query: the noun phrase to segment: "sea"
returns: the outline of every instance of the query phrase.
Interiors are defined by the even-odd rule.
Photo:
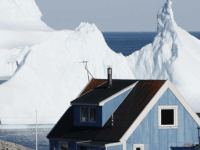
[[[117,53],[121,53],[125,56],[127,56],[138,50],[139,50],[144,46],[148,44],[153,42],[155,35],[156,37],[156,32],[104,32],[103,35],[105,39],[107,44],[111,49]],[[35,149],[36,147],[36,138],[35,125],[23,126],[6,126],[0,125],[0,140],[2,140],[19,144],[28,148]],[[38,150],[48,150],[49,148],[49,142],[46,137],[49,132],[50,132],[54,125],[39,125],[38,128]],[[190,32],[190,34],[191,34],[199,39],[200,39],[200,32]]]

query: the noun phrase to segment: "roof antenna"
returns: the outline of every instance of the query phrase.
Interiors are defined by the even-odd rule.
[[[88,69],[87,63],[90,61],[81,61],[83,62],[79,62],[85,64],[85,68],[87,72],[88,78],[88,82],[90,80],[89,75],[91,75],[93,81],[96,86],[98,85],[95,83],[93,75],[92,75]]]
[[[88,78],[88,82],[90,79],[89,78],[89,74],[93,77],[89,71],[88,68],[87,63],[90,61],[81,61],[83,62],[79,62],[85,64],[85,68],[87,72]]]

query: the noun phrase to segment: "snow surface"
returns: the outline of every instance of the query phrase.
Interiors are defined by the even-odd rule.
[[[74,99],[88,82],[87,75],[84,64],[79,62],[89,60],[88,67],[94,78],[107,78],[107,67],[112,65],[113,71],[113,78],[120,79],[170,79],[189,104],[196,112],[200,112],[198,85],[200,81],[198,75],[200,71],[199,67],[200,49],[200,41],[176,25],[174,18],[170,0],[168,0],[158,13],[158,24],[157,35],[152,43],[144,47],[140,50],[127,57],[114,52],[108,47],[102,34],[94,24],[81,23],[79,27],[73,31],[69,30],[57,31],[47,31],[48,35],[36,42],[36,35],[33,39],[32,35],[23,37],[32,37],[29,42],[22,42],[23,40],[16,42],[22,46],[17,46],[11,42],[11,49],[8,43],[3,50],[0,50],[0,56],[10,65],[6,66],[0,61],[0,74],[2,69],[7,70],[7,73],[15,75],[8,81],[0,86],[1,105],[0,106],[0,121],[4,124],[27,124],[34,123],[35,110],[38,110],[39,123],[55,123],[70,105],[70,101]],[[17,32],[20,31],[19,28],[11,28]],[[25,31],[25,27],[19,26]],[[25,23],[30,21],[24,19]],[[17,68],[16,61],[19,63]],[[33,17],[37,16],[36,12]],[[37,29],[33,29],[35,33]],[[2,32],[5,30],[2,27]]]
[[[35,17],[37,18],[41,18],[42,14],[36,4],[34,0],[0,0],[0,19],[5,20],[5,19],[7,20],[19,18],[27,18],[31,17],[31,18]]]

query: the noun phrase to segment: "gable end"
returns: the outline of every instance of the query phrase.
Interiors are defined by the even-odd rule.
[[[139,125],[146,116],[150,111],[153,107],[158,101],[167,89],[169,88],[172,92],[177,98],[184,107],[196,122],[199,126],[200,124],[200,119],[197,114],[193,111],[191,107],[187,104],[183,98],[178,92],[169,80],[167,80],[158,91],[154,96],[149,103],[132,124],[129,128],[124,134],[120,140],[121,142],[125,142],[131,135]]]

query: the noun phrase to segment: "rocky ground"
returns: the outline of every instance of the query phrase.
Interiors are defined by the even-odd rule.
[[[2,141],[0,139],[0,150],[32,150],[30,149],[25,147],[14,143]]]

